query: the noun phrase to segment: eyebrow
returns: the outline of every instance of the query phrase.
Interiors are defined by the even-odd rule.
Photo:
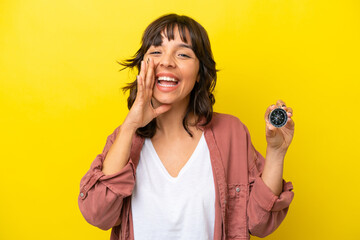
[[[179,44],[176,46],[181,47],[188,48],[192,50],[194,49],[189,45],[185,44]]]
[[[182,48],[186,48],[191,49],[194,53],[194,49],[192,48],[193,47],[187,44],[181,43],[183,44],[177,44],[176,47]],[[160,46],[162,46],[161,44]]]

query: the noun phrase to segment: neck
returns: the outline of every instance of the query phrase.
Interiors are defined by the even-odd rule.
[[[188,104],[180,104],[182,105],[173,104],[170,110],[160,115],[156,119],[157,126],[157,130],[154,137],[161,136],[166,138],[170,138],[172,139],[182,137],[186,135],[190,137],[186,131],[183,126],[183,119],[186,113],[187,108]],[[196,118],[193,113],[189,113],[188,117],[189,129],[192,130],[193,128],[191,125],[195,122]]]

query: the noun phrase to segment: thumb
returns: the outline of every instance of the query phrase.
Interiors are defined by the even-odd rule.
[[[266,136],[268,137],[272,137],[276,135],[276,128],[272,125],[270,123],[266,123]]]
[[[171,105],[163,104],[165,105],[162,105],[158,107],[155,109],[154,109],[156,117],[166,112],[171,109]]]

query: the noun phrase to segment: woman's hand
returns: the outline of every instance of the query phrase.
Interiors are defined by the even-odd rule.
[[[278,197],[283,190],[283,179],[282,181],[284,159],[285,155],[294,135],[294,123],[291,118],[293,115],[293,110],[285,104],[282,100],[278,100],[276,105],[272,105],[268,107],[265,114],[266,128],[266,138],[267,142],[266,159],[263,171],[261,176],[264,182],[271,190]],[[269,120],[269,115],[272,110],[280,107],[287,112],[288,119],[286,124],[283,127],[277,128],[272,125]]]
[[[158,116],[163,113],[169,110],[172,107],[169,105],[162,105],[156,108],[153,108],[151,101],[153,94],[154,83],[155,83],[154,63],[152,59],[148,57],[147,62],[142,61],[141,64],[140,74],[137,77],[137,95],[135,100],[123,124],[135,130],[138,128],[146,126],[150,121]]]
[[[265,114],[266,128],[267,151],[269,151],[285,156],[287,150],[292,140],[294,133],[294,121],[290,118],[293,116],[293,112],[292,108],[286,106],[286,105],[282,100],[278,100],[276,105],[272,105],[268,107]],[[288,119],[286,124],[282,128],[277,128],[272,125],[269,120],[269,115],[272,110],[279,107],[280,107],[287,112]]]

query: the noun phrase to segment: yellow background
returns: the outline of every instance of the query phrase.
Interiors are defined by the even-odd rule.
[[[109,239],[110,231],[106,232],[89,225],[82,217],[77,204],[80,180],[97,154],[101,152],[107,137],[123,120],[127,113],[126,97],[119,89],[135,75],[127,71],[119,72],[120,66],[115,62],[132,56],[138,48],[143,30],[153,20],[161,15],[172,12],[189,15],[201,23],[208,31],[219,73],[215,94],[216,98],[215,111],[236,115],[248,126],[255,147],[264,155],[266,147],[263,116],[267,106],[281,99],[294,109],[295,137],[286,157],[284,178],[293,182],[295,197],[285,221],[268,239],[284,240],[325,239],[360,239],[359,216],[359,110],[360,2],[356,0],[335,1],[331,0],[279,0],[203,1],[185,0],[172,2],[139,0],[135,1],[35,0],[0,0],[0,108],[1,156],[0,191],[0,240],[35,239]]]

